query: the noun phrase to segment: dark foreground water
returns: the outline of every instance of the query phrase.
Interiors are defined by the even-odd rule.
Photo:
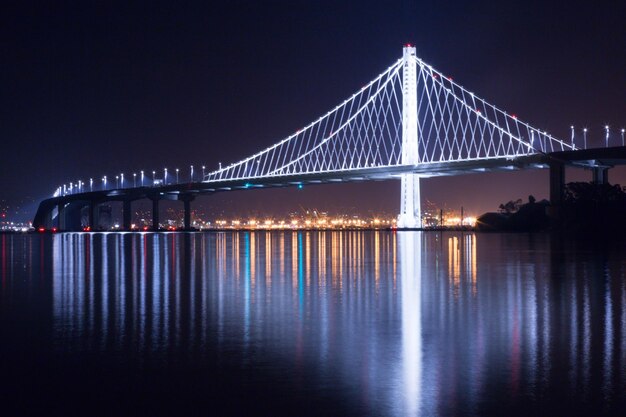
[[[228,233],[0,235],[0,415],[383,415],[398,416],[499,415],[626,415],[626,244],[597,241],[586,243],[544,235],[398,232],[311,232],[254,232]]]

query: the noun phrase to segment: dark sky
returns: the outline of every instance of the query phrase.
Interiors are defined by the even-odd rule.
[[[626,9],[623,2],[516,2],[386,1],[382,2],[298,1],[163,3],[19,1],[3,3],[0,14],[0,199],[15,204],[28,195],[37,200],[47,197],[60,183],[125,172],[179,167],[186,173],[190,164],[216,169],[218,162],[229,163],[276,142],[329,110],[398,59],[406,42],[416,43],[418,56],[490,102],[559,137],[569,139],[569,124],[589,127],[591,140],[602,141],[604,124],[611,125],[615,134],[626,122]],[[390,182],[353,185],[320,186],[301,191],[242,192],[202,200],[207,205],[255,206],[268,210],[314,206],[327,209],[353,206],[368,210],[398,211],[399,183]],[[441,206],[463,206],[476,213],[497,207],[500,202],[534,193],[540,198],[547,196],[547,172],[538,171],[423,180],[423,197]],[[626,174],[619,171],[610,180],[626,184]]]

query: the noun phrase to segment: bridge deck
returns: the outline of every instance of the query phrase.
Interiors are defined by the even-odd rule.
[[[382,167],[373,167],[348,170],[295,175],[272,176],[268,177],[173,184],[151,187],[141,187],[106,190],[78,193],[46,199],[41,202],[33,223],[34,227],[39,227],[55,207],[76,202],[87,204],[98,204],[110,201],[133,201],[142,199],[161,200],[185,200],[195,196],[225,191],[278,187],[373,180],[385,180],[397,178],[402,174],[415,173],[424,178],[439,176],[450,176],[486,172],[547,168],[554,163],[585,168],[602,168],[626,164],[626,147],[605,148],[557,152],[546,154],[538,154],[508,158],[497,158],[435,163],[425,163],[408,166]]]

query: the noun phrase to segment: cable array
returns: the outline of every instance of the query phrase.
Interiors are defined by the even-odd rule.
[[[398,165],[401,152],[402,90],[399,71],[403,65],[398,61],[377,77],[339,105],[309,125],[274,145],[256,154],[206,175],[204,181],[216,181],[228,179],[241,179],[324,172],[355,169],[368,166],[385,166],[390,164]]]
[[[418,135],[419,159],[421,163],[465,161],[498,158],[511,158],[533,154],[575,149],[573,145],[566,143],[519,120],[516,115],[507,113],[475,95],[416,57],[418,66]]]
[[[403,60],[399,60],[372,81],[339,105],[309,125],[270,147],[240,161],[206,174],[204,182],[249,179],[353,170],[374,167],[402,167],[402,123],[403,93],[402,76]],[[417,64],[418,160],[420,164],[439,163],[499,158],[512,158],[531,154],[573,149],[575,147],[533,127],[481,99],[418,58],[414,58]]]

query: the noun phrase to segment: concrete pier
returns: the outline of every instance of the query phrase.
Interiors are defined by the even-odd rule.
[[[159,230],[159,197],[157,196],[153,196],[152,198],[151,196],[152,206],[152,230],[157,231]]]
[[[132,219],[132,209],[131,211],[132,201],[128,199],[123,201],[123,229],[127,231],[131,231]]]

